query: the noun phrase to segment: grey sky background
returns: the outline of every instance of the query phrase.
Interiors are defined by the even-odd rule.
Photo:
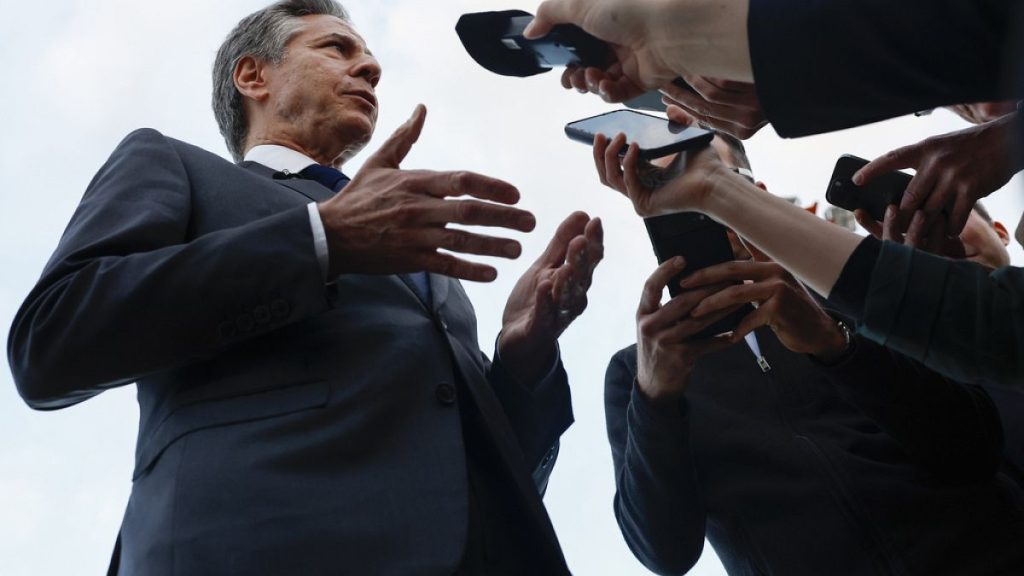
[[[560,220],[578,208],[605,220],[607,256],[597,272],[589,309],[564,336],[560,344],[572,386],[577,423],[566,433],[546,501],[572,570],[578,574],[647,574],[622,541],[611,508],[614,485],[603,414],[603,374],[610,355],[634,340],[633,316],[641,285],[656,264],[641,223],[623,198],[598,183],[588,149],[565,138],[564,123],[616,108],[558,87],[557,73],[526,79],[496,77],[476,66],[464,52],[453,30],[462,12],[512,8],[534,11],[536,1],[456,0],[428,3],[409,0],[348,0],[355,23],[385,68],[379,90],[381,117],[371,151],[422,102],[429,108],[425,132],[404,165],[415,168],[474,170],[511,181],[523,192],[522,206],[538,215],[537,231],[521,236],[525,250],[520,262],[498,261],[499,280],[489,285],[466,285],[479,317],[482,349],[491,352],[506,297],[515,281],[543,249]],[[267,3],[261,0],[150,2],[65,0],[6,5],[0,25],[0,67],[7,75],[0,99],[5,129],[0,141],[0,265],[0,325],[7,327],[49,257],[89,181],[119,141],[132,129],[147,126],[228,157],[210,110],[210,69],[217,46],[237,20]],[[4,357],[0,377],[0,574],[13,575],[99,574],[104,572],[129,492],[138,414],[134,386],[116,390],[69,409],[48,413],[32,412],[19,400]],[[905,118],[825,136],[785,142],[767,128],[747,144],[755,172],[776,194],[799,196],[803,204],[821,200],[836,157],[846,152],[869,157],[966,124],[942,110],[927,118]],[[987,202],[992,214],[1012,230],[1021,212],[1019,180]],[[725,574],[709,546],[694,575]],[[352,175],[367,154],[363,153],[345,168]],[[1018,266],[1024,255],[1016,244],[1011,251]]]

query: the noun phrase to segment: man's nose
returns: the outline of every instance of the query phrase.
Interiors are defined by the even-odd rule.
[[[351,76],[363,78],[373,87],[377,85],[381,76],[382,72],[380,65],[374,57],[369,55],[364,55],[351,72]]]

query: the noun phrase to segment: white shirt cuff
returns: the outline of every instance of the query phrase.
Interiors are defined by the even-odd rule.
[[[311,202],[307,205],[313,238],[314,249],[319,263],[321,272],[326,282],[329,270],[329,253],[325,230],[322,221],[316,202]]]

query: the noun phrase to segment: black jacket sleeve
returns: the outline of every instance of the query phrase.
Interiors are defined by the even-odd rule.
[[[688,440],[689,429],[685,403],[681,404],[678,412],[670,414],[655,410],[635,388],[636,362],[635,346],[617,353],[609,364],[606,375],[605,397],[607,429],[612,451],[617,492],[614,501],[614,511],[623,536],[636,557],[649,569],[658,574],[685,574],[697,562],[703,550],[705,534],[706,508],[691,459]]]
[[[837,130],[945,105],[1011,99],[1019,95],[1010,79],[1009,43],[1013,34],[1013,0],[859,0],[855,1],[803,0],[797,5],[771,0],[751,0],[748,17],[748,35],[755,82],[762,107],[779,135],[789,138]]]
[[[857,338],[852,353],[838,364],[822,368],[844,396],[861,409],[902,446],[913,461],[939,478],[952,484],[966,484],[992,477],[998,470],[1003,460],[1003,433],[999,413],[986,391],[978,386],[961,384],[948,379],[908,358],[865,339]]]
[[[16,314],[8,339],[8,358],[20,395],[35,409],[54,409],[77,403],[111,387],[127,384],[141,377],[210,356],[229,345],[262,334],[329,308],[315,252],[305,205],[242,225],[193,238],[190,231],[192,194],[188,172],[172,142],[152,129],[133,132],[121,143],[90,184],[57,249],[38,282]],[[240,308],[264,307],[267,313],[263,321],[240,330],[236,324]]]

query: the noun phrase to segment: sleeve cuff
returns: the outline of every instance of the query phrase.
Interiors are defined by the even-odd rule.
[[[322,276],[326,282],[329,271],[329,254],[325,230],[319,212],[316,202],[310,202],[307,206],[312,234],[315,253],[319,264]]]
[[[556,339],[555,343],[556,351],[552,364],[543,377],[539,379],[536,383],[528,387],[532,390],[543,388],[547,385],[562,380],[560,373],[558,369],[561,363],[561,357],[560,346]],[[493,364],[502,367],[504,372],[515,381],[520,380],[512,375],[507,369],[504,369],[504,364],[500,356],[500,350],[498,344],[500,340],[500,333],[496,338],[494,348],[494,357]]]
[[[829,306],[844,315],[854,319],[859,323],[864,313],[865,304],[871,283],[873,270],[881,252],[882,243],[874,237],[868,236],[856,248],[844,266],[828,298]]]

